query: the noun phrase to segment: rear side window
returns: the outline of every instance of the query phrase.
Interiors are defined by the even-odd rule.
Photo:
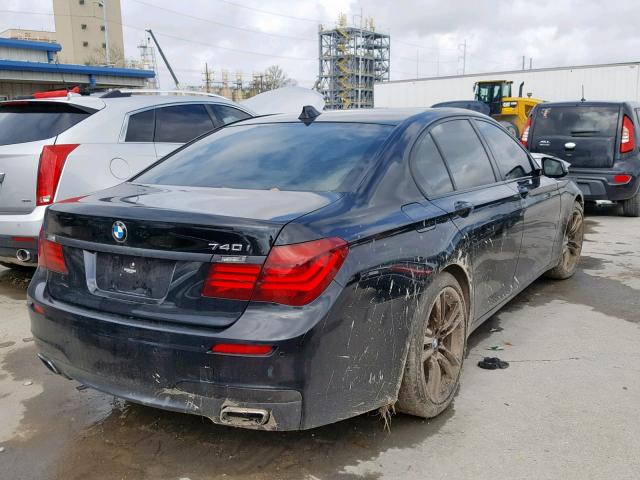
[[[433,128],[431,132],[448,166],[457,190],[463,190],[493,183],[496,181],[490,161],[484,148],[471,124],[466,120],[455,120],[440,124]]]
[[[130,115],[128,123],[125,141],[128,142],[153,142],[154,135],[155,115],[155,111],[153,109]]]
[[[431,136],[426,133],[417,143],[412,153],[412,168],[415,179],[418,184],[427,196],[435,196],[444,194],[453,191],[453,186],[450,177],[443,160]]]
[[[200,104],[192,104],[190,105],[180,105],[158,108],[156,112],[155,142],[172,143],[185,143],[197,137],[214,129],[214,125],[212,120],[204,105]]]
[[[591,136],[604,137],[615,137],[617,130],[619,111],[619,106],[561,106],[545,107],[540,104],[535,120],[534,131],[535,137],[556,136],[564,136],[587,137]]]
[[[485,138],[502,173],[507,180],[523,177],[531,174],[532,168],[528,156],[522,148],[512,136],[506,133],[496,126],[484,121],[477,121],[476,123],[483,137]]]
[[[269,190],[316,191],[351,191],[376,157],[376,153],[392,130],[393,126],[372,124],[314,122],[308,126],[301,122],[241,125],[224,128],[172,155],[134,179],[134,183],[203,187]]]
[[[221,121],[225,125],[234,122],[242,120],[250,117],[250,115],[238,109],[231,107],[223,105],[214,105],[213,108],[216,113]]]
[[[23,143],[44,140],[54,137],[65,131],[91,115],[94,111],[85,111],[66,104],[55,102],[13,102],[0,105],[0,145],[5,145]]]

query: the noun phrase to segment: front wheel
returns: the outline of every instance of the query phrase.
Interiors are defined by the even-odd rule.
[[[584,210],[582,204],[576,201],[568,221],[563,239],[562,253],[560,261],[558,265],[547,272],[546,276],[553,279],[567,279],[574,275],[580,258],[584,234]]]
[[[425,418],[435,417],[448,407],[458,389],[466,344],[466,340],[468,313],[463,293],[458,282],[451,274],[444,272],[437,277],[425,293],[428,307],[422,318],[418,319],[410,345],[396,407],[398,411]]]

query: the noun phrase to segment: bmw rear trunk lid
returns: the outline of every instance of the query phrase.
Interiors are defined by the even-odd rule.
[[[49,208],[45,220],[44,237],[62,246],[67,273],[48,272],[47,291],[54,300],[124,316],[156,321],[222,328],[231,324],[243,313],[249,301],[206,297],[202,295],[203,285],[212,262],[230,262],[263,263],[283,226],[295,218],[330,204],[342,195],[335,193],[323,193],[191,187],[148,186],[126,183],[91,196],[55,204]]]

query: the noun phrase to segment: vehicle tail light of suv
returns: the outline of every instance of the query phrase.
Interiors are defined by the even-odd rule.
[[[626,114],[623,119],[622,132],[620,146],[620,153],[627,153],[633,151],[635,148],[635,137],[634,126],[632,121]]]
[[[530,129],[531,128],[532,118],[533,117],[529,116],[526,123],[521,136],[521,141],[522,145],[526,148],[528,148],[528,141]]]
[[[38,171],[36,193],[36,206],[48,205],[52,203],[57,189],[64,164],[69,154],[80,145],[74,144],[61,144],[59,145],[50,145],[44,146],[40,157]]]
[[[325,289],[333,279],[347,257],[348,247],[344,240],[337,238],[327,238],[318,240],[296,244],[273,247],[262,267],[254,264],[228,264],[220,263],[212,264],[201,295],[209,297],[270,302],[294,306],[302,306],[316,299]]]

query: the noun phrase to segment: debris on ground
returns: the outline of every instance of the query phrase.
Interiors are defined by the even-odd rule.
[[[494,327],[490,329],[491,334],[492,333],[499,332],[503,331],[503,328],[501,327]]]
[[[5,451],[5,447],[0,447],[0,453],[3,453]]]
[[[4,348],[9,347],[15,345],[15,342],[11,341],[8,341],[0,343],[0,348]]]
[[[34,341],[34,338],[32,337],[27,337],[22,339],[22,342],[26,343]]]
[[[384,423],[383,429],[390,432],[390,428],[391,416],[396,413],[394,403],[389,405],[385,405],[379,408],[378,412]]]
[[[34,383],[31,381],[26,381],[22,384],[25,386],[30,386]]]
[[[491,370],[500,369],[505,369],[509,367],[509,362],[503,361],[497,357],[484,357],[485,358],[477,363],[480,368]]]
[[[500,346],[489,346],[491,347],[487,347],[486,350],[495,351],[499,351],[504,350],[504,348]]]

